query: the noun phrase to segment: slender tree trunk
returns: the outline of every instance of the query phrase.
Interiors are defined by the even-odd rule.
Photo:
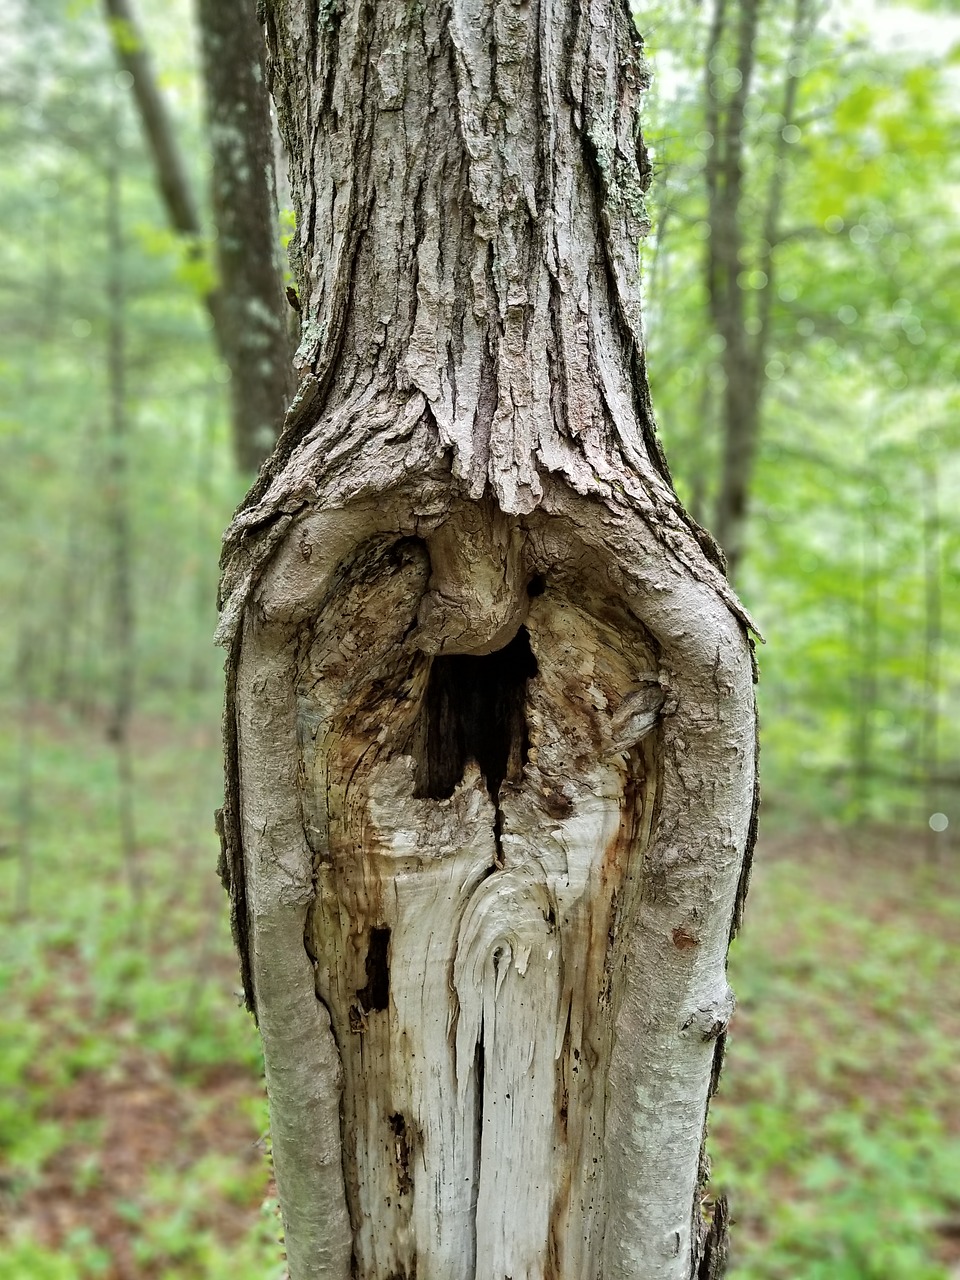
[[[621,1],[348,3],[314,17],[306,0],[265,4],[272,84],[291,165],[304,319],[300,388],[278,447],[225,537],[221,638],[229,646],[222,874],[231,893],[245,984],[263,1036],[276,1168],[291,1279],[438,1280],[688,1280],[722,1273],[725,1213],[702,1224],[705,1120],[733,1002],[724,971],[728,940],[741,912],[755,808],[754,714],[747,621],[719,569],[716,549],[679,507],[657,442],[644,372],[636,262],[648,168],[635,113],[646,75],[638,37]]]
[[[716,0],[706,58],[707,131],[712,140],[707,153],[708,227],[707,292],[714,326],[724,343],[721,359],[724,375],[721,416],[723,438],[722,465],[715,528],[732,574],[740,561],[748,481],[759,423],[759,387],[755,357],[745,326],[745,295],[738,279],[745,266],[743,225],[741,219],[745,110],[753,74],[760,0],[737,0],[734,71],[739,79],[728,97],[719,87],[717,63],[727,21],[728,0]]]
[[[774,283],[774,264],[787,159],[785,131],[794,121],[802,53],[815,19],[811,0],[795,0],[790,41],[784,64],[783,96],[780,113],[784,122],[773,148],[773,164],[757,246],[748,254],[743,212],[746,105],[751,92],[761,9],[760,0],[715,0],[705,59],[706,125],[710,137],[705,170],[708,204],[708,229],[706,275],[711,315],[716,333],[724,340],[720,360],[725,378],[721,407],[721,471],[714,529],[734,581],[743,557],[749,494],[759,442]],[[726,91],[718,69],[734,9],[731,67],[734,89]],[[752,259],[756,264],[755,288],[744,289],[740,278]]]
[[[197,6],[212,163],[211,181],[220,287],[218,324],[220,345],[231,371],[230,390],[238,460],[241,468],[254,472],[275,444],[282,417],[294,389],[292,327],[294,314],[285,297],[279,244],[272,121],[265,84],[263,40],[255,14],[255,0],[197,0]]]
[[[17,803],[17,877],[14,904],[14,919],[20,921],[30,916],[32,903],[33,864],[34,768],[34,735],[35,697],[34,654],[35,636],[33,630],[26,622],[22,622],[19,637],[16,677],[19,699],[19,725]]]
[[[215,429],[219,405],[218,388],[211,382],[204,397],[201,429],[197,438],[195,468],[195,546],[200,547],[208,546],[210,538],[210,512],[216,509],[217,499],[213,491],[212,478],[215,462]],[[197,636],[209,635],[212,628],[214,600],[211,591],[206,561],[198,561],[193,586],[193,606]],[[210,662],[211,655],[205,646],[193,645],[191,649],[191,661],[189,685],[191,693],[199,693],[209,686],[212,670]]]
[[[279,251],[271,120],[263,73],[263,48],[252,0],[197,0],[211,148],[212,203],[217,232],[218,287],[205,295],[219,352],[230,372],[231,417],[235,457],[242,471],[255,471],[272,448],[293,387],[290,309],[285,299]],[[144,38],[129,0],[103,0],[117,60],[131,78],[131,88],[157,176],[158,185],[172,228],[187,241],[192,256],[203,253],[203,229],[187,167],[155,75]]]
[[[942,586],[943,567],[942,556],[940,487],[936,454],[929,447],[922,462],[922,545],[924,593],[923,659],[922,663],[923,705],[920,754],[927,819],[939,811],[939,729],[941,706]],[[928,849],[932,858],[939,845],[936,830],[928,826]]]
[[[864,473],[865,490],[861,513],[860,587],[856,628],[858,657],[854,693],[855,716],[853,726],[852,754],[853,774],[853,805],[856,816],[861,819],[868,816],[874,768],[874,726],[877,708],[880,628],[879,605],[880,568],[879,561],[881,526],[876,507],[871,504],[869,488],[875,480],[868,467]]]
[[[111,565],[110,621],[114,690],[108,733],[115,750],[118,788],[117,792],[121,850],[133,900],[139,903],[143,892],[137,850],[132,746],[130,736],[135,693],[135,620],[134,616],[130,503],[129,429],[126,384],[125,294],[120,153],[115,120],[107,174],[106,224],[108,260],[107,290],[108,320],[107,376],[109,407],[106,478],[107,493],[106,514],[109,528]]]
[[[143,35],[129,0],[103,0],[110,35],[117,61],[130,77],[130,86],[155,170],[158,187],[172,228],[180,234],[199,243],[203,235],[200,217],[187,167],[155,75]]]
[[[56,636],[52,678],[52,692],[55,701],[61,705],[67,705],[72,701],[77,643],[78,564],[82,562],[77,552],[80,536],[79,526],[80,519],[75,508],[69,514],[62,556],[62,568],[60,572],[59,605],[64,621]]]

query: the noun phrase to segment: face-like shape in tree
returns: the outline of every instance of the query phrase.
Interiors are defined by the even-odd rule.
[[[746,622],[708,537],[682,512],[657,441],[645,377],[637,255],[648,169],[635,109],[647,72],[625,0],[523,6],[510,0],[333,5],[327,22],[304,0],[266,4],[264,12],[275,94],[299,214],[295,245],[304,305],[299,387],[280,442],[226,536],[221,633],[229,643],[225,857],[248,993],[260,1019],[287,1257],[295,1280],[690,1280],[709,1251],[701,1216],[703,1132],[718,1040],[731,1006],[724,965],[755,797],[754,716]]]
[[[494,534],[453,521],[436,540],[374,538],[343,563],[318,617],[301,632],[295,675],[304,827],[313,856],[317,895],[307,917],[306,946],[315,963],[317,996],[328,1009],[343,1068],[343,1166],[358,1275],[460,1278],[597,1274],[604,1221],[603,1157],[606,1079],[616,1027],[622,933],[633,921],[655,798],[655,721],[663,700],[650,639],[627,609],[606,604],[568,548],[547,548],[534,531],[502,523]],[[498,604],[482,587],[486,580],[502,584]]]
[[[225,860],[245,974],[263,1038],[277,1176],[292,1274],[319,1279],[562,1280],[602,1274],[606,1280],[688,1280],[711,1249],[697,1212],[703,1177],[699,1143],[732,1003],[723,961],[738,898],[754,767],[749,656],[737,620],[710,587],[695,582],[628,505],[598,507],[557,487],[547,511],[507,517],[492,503],[445,497],[443,476],[436,490],[398,485],[386,501],[320,506],[276,522],[244,561],[257,575],[239,578],[224,615],[240,622],[230,668]]]

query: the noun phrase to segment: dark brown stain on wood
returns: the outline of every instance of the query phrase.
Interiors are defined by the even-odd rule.
[[[543,804],[549,816],[558,820],[566,818],[572,813],[574,805],[571,799],[554,787],[543,788]]]
[[[405,1117],[399,1112],[391,1115],[388,1122],[394,1138],[394,1147],[399,1189],[400,1196],[409,1194],[413,1187],[413,1178],[411,1170],[410,1145]]]
[[[389,1003],[389,948],[391,929],[384,927],[374,927],[371,931],[365,965],[367,981],[365,987],[357,991],[357,998],[363,1011],[367,1013],[387,1010]]]
[[[677,927],[672,932],[672,939],[677,949],[683,951],[692,949],[699,946],[700,939],[690,932],[684,927]]]

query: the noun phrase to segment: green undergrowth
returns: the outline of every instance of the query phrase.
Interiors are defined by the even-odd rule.
[[[928,865],[923,848],[910,850],[889,839],[855,844],[822,838],[759,861],[743,936],[732,948],[730,972],[739,1003],[720,1092],[712,1109],[713,1186],[729,1190],[735,1224],[733,1280],[946,1280],[955,1264],[960,1182],[960,1070],[956,1058],[960,997],[956,976],[960,952],[960,910],[953,876],[945,865]]]
[[[252,1021],[241,1008],[211,825],[220,785],[217,709],[211,700],[199,713],[138,721],[136,736],[138,859],[143,899],[135,901],[118,841],[116,762],[96,726],[38,707],[33,724],[30,913],[15,912],[18,877],[18,734],[0,739],[0,978],[4,1010],[0,1063],[0,1280],[74,1280],[132,1274],[147,1280],[274,1280],[282,1275],[276,1208],[270,1197],[260,1056]],[[714,1190],[728,1192],[734,1213],[732,1280],[946,1280],[955,1265],[960,1179],[960,1074],[955,1053],[960,1021],[960,987],[952,978],[960,958],[960,909],[948,869],[894,837],[849,843],[819,835],[761,850],[743,934],[731,953],[731,979],[740,1000],[710,1127]]]
[[[21,848],[23,727],[0,740],[0,775],[5,781],[0,812],[0,988],[4,1007],[0,1061],[0,1280],[54,1280],[134,1274],[147,1278],[266,1280],[282,1274],[276,1210],[269,1196],[261,1060],[253,1021],[240,1006],[223,892],[217,880],[213,811],[220,793],[218,710],[214,697],[186,719],[145,718],[135,725],[135,756],[138,895],[119,841],[117,772],[114,753],[98,726],[40,706],[32,722],[29,905],[24,910]]]

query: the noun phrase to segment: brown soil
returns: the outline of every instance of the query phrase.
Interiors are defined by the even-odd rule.
[[[55,1251],[79,1231],[84,1231],[113,1258],[113,1266],[102,1274],[106,1280],[147,1280],[160,1272],[136,1258],[135,1245],[152,1210],[146,1184],[152,1171],[173,1171],[188,1181],[193,1165],[208,1152],[228,1153],[243,1164],[262,1168],[262,1190],[246,1204],[237,1204],[226,1198],[211,1200],[196,1226],[209,1229],[227,1243],[244,1237],[267,1191],[268,1169],[262,1146],[241,1106],[255,1085],[246,1073],[225,1067],[188,1086],[138,1051],[129,1050],[107,1076],[99,1072],[85,1072],[57,1097],[44,1116],[82,1135],[82,1140],[67,1143],[50,1158],[37,1185],[19,1195],[0,1219],[0,1236],[26,1227],[34,1240]]]

